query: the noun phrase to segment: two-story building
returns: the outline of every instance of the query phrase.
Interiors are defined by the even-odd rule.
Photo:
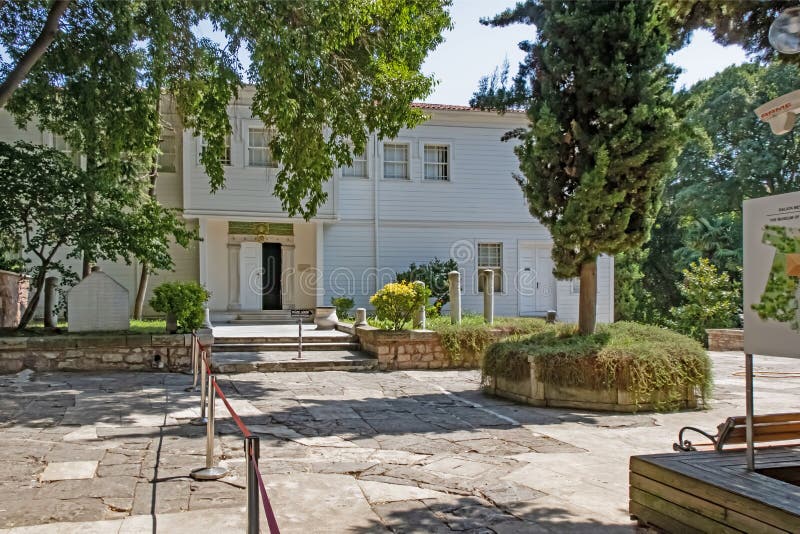
[[[480,269],[490,268],[496,272],[496,315],[540,315],[555,309],[561,321],[577,321],[579,281],[557,281],[552,274],[551,239],[547,230],[529,214],[523,194],[512,176],[520,171],[512,142],[501,142],[502,134],[527,124],[525,113],[496,114],[461,106],[418,104],[430,117],[425,123],[390,140],[370,139],[365,153],[356,157],[350,167],[338,169],[324,187],[329,199],[310,221],[289,218],[272,192],[278,167],[268,152],[269,131],[251,113],[247,89],[229,108],[232,131],[225,156],[226,188],[211,194],[208,177],[199,161],[203,140],[178,126],[164,134],[157,196],[163,204],[182,209],[184,217],[198,228],[203,240],[188,249],[173,247],[175,271],[153,277],[149,290],[165,279],[198,280],[212,292],[210,307],[214,321],[230,320],[248,312],[329,305],[332,297],[349,296],[360,306],[369,308],[368,297],[412,263],[423,264],[434,258],[457,260],[462,276],[462,309],[480,312],[482,308]],[[613,258],[601,257],[598,262],[597,320],[605,323],[613,318]],[[59,139],[34,127],[19,131],[5,112],[0,111],[0,138],[63,146]],[[129,289],[132,304],[141,266],[104,263],[103,269]]]

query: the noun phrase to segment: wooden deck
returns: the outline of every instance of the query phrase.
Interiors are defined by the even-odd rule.
[[[709,532],[783,533],[787,532],[800,533],[800,486],[779,480],[775,476],[791,481],[796,481],[800,472],[800,446],[763,448],[756,451],[756,473],[747,472],[744,450],[724,452],[706,451],[636,456],[630,458],[629,512],[642,523],[657,527],[672,533]],[[771,476],[760,473],[762,469]]]

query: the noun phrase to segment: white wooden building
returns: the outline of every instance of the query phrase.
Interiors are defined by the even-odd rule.
[[[268,131],[251,114],[247,90],[229,107],[233,130],[226,159],[226,187],[215,193],[209,192],[208,177],[198,160],[203,141],[177,125],[174,134],[165,134],[157,194],[163,204],[182,209],[185,218],[198,227],[203,240],[189,249],[173,247],[175,270],[152,278],[149,290],[165,280],[198,280],[212,292],[210,306],[215,322],[231,319],[243,312],[329,305],[331,297],[347,295],[366,308],[371,294],[412,263],[425,263],[434,258],[457,259],[462,276],[462,309],[480,312],[482,304],[477,273],[482,267],[498,270],[496,315],[541,315],[555,309],[560,320],[577,321],[578,280],[556,281],[552,273],[551,239],[547,230],[529,214],[522,192],[511,176],[519,170],[513,142],[501,142],[503,133],[527,123],[524,113],[509,113],[503,116],[459,106],[418,104],[430,118],[414,130],[402,130],[394,140],[370,139],[366,152],[348,168],[338,169],[324,187],[330,197],[311,221],[288,218],[272,193],[277,169],[265,148]],[[605,323],[613,319],[613,258],[601,257],[598,262],[597,320]],[[19,131],[7,113],[0,110],[0,138],[63,146],[56,137],[33,127]],[[103,270],[129,289],[131,302],[135,296],[140,265],[103,264]]]

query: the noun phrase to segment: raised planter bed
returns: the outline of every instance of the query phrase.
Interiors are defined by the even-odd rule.
[[[531,335],[505,339],[491,345],[487,351],[483,366],[483,384],[489,393],[538,406],[562,407],[621,412],[628,412],[695,408],[711,389],[711,363],[704,349],[695,340],[671,331],[648,325],[622,322],[598,326],[595,334],[580,336],[575,325],[553,325]]]
[[[649,402],[637,402],[632,393],[626,389],[619,387],[600,389],[572,386],[562,386],[544,383],[536,378],[535,362],[528,361],[529,368],[527,374],[518,381],[502,377],[492,377],[486,380],[485,390],[491,394],[531,405],[545,407],[557,407],[633,413],[639,411],[652,411],[669,403],[672,409],[688,409],[697,407],[697,398],[693,387],[686,387],[679,390],[658,392]]]

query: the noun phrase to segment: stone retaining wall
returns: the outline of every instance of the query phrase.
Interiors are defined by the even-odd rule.
[[[192,335],[170,335],[118,335],[70,335],[31,337],[0,337],[0,373],[15,373],[25,369],[40,371],[180,371],[190,369]]]
[[[442,345],[440,335],[433,331],[424,330],[404,331],[387,331],[368,326],[354,328],[355,334],[359,339],[362,349],[377,356],[380,370],[412,369],[471,368],[480,368],[482,355],[477,355],[470,351],[463,351],[458,359],[452,359]]]
[[[632,394],[624,388],[593,389],[586,387],[574,387],[560,386],[539,381],[536,376],[535,362],[530,358],[527,373],[517,381],[502,377],[491,377],[483,389],[490,394],[535,406],[569,408],[630,413],[656,410],[662,403],[671,402],[680,404],[672,408],[693,409],[697,407],[697,398],[692,386],[670,391],[661,391],[648,401],[637,404]]]
[[[708,349],[711,351],[744,351],[743,329],[708,329],[706,331],[708,338]]]

